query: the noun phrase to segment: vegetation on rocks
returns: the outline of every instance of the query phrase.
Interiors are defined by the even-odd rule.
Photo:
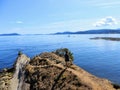
[[[73,53],[67,48],[61,48],[56,50],[52,53],[54,53],[60,56],[60,57],[64,57],[66,51],[67,52],[68,52],[69,57],[72,62],[74,59]]]
[[[93,37],[95,38],[91,38],[89,39],[96,40],[103,39],[103,40],[116,41],[120,41],[120,38],[118,37]]]
[[[71,60],[73,60],[73,56],[71,52],[68,49],[64,48],[65,49],[59,49],[53,52],[45,52],[38,55],[34,57],[30,60],[29,59],[26,55],[23,54],[19,55],[16,61],[15,66],[16,66],[15,73],[11,73],[7,71],[9,70],[5,70],[5,72],[0,73],[0,90],[118,90],[120,89],[119,85],[114,85],[109,81],[108,80],[99,78],[94,76],[77,66],[73,64],[71,66],[67,67],[65,65],[65,61],[64,56],[63,56],[66,50],[68,50],[69,54],[70,56],[71,54]],[[19,76],[14,76],[17,75]],[[17,70],[19,71],[16,71]]]
[[[10,80],[11,80],[13,76],[13,72],[9,72],[8,70],[10,69],[4,69],[3,72],[0,73],[0,90],[9,90],[9,88],[8,88],[10,84]]]

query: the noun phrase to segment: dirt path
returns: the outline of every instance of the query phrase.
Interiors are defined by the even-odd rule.
[[[116,90],[111,87],[113,87],[108,80],[104,79],[102,79],[95,77],[95,76],[90,74],[79,67],[74,65],[71,65],[69,68],[68,66],[66,70],[72,72],[74,74],[81,80],[82,84],[83,84],[87,86],[92,87],[92,90]],[[63,69],[65,69],[65,67],[63,65],[59,64],[54,64],[54,65],[59,67]]]

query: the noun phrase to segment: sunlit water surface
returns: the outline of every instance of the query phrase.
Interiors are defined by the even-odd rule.
[[[71,36],[65,35],[31,35],[13,36],[0,36],[0,68],[11,67],[16,59],[18,51],[20,50],[26,54],[31,57],[42,52],[47,52],[55,50],[59,48],[68,48],[73,52],[74,56],[74,63],[91,73],[97,76],[111,80],[113,82],[120,84],[120,41],[115,41],[97,40],[91,40],[88,38],[97,37],[102,37],[100,36],[109,37],[120,37],[120,35],[114,34],[110,34],[104,35],[105,34],[98,35],[92,34],[89,34],[85,35],[69,35]]]

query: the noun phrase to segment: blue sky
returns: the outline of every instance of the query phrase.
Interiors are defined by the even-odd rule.
[[[112,28],[120,28],[120,14],[119,10],[120,8],[120,0],[0,0],[0,33],[14,33],[14,32],[22,34],[42,34],[58,32],[69,31],[75,32],[76,31],[80,31],[92,29]]]

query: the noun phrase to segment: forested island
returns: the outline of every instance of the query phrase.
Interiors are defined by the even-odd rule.
[[[21,34],[15,33],[10,33],[8,34],[0,34],[0,36],[16,36]]]
[[[72,32],[68,31],[64,32],[61,32],[53,33],[58,35],[65,34],[120,34],[120,29],[98,29],[96,30],[88,30],[82,31]]]

